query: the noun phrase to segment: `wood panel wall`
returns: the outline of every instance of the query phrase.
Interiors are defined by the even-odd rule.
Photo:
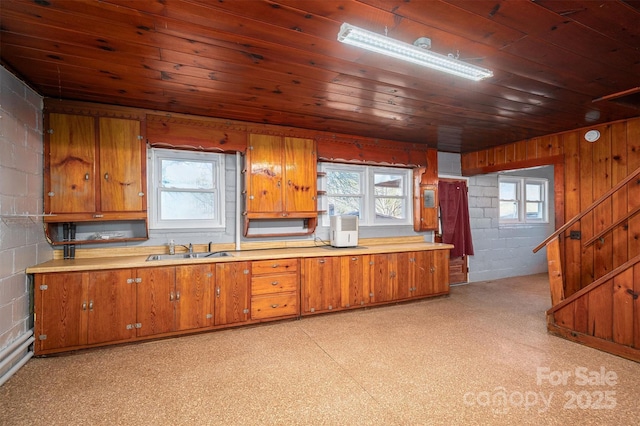
[[[476,152],[466,153],[461,156],[462,174],[466,176],[545,165],[555,165],[555,179],[556,229],[586,208],[630,173],[640,166],[640,117],[531,139]],[[599,241],[585,248],[582,243],[640,204],[640,181],[633,180],[627,186],[573,226],[562,236],[563,266],[565,274],[565,295],[569,296],[623,263],[640,252],[640,214],[633,217]],[[584,139],[585,133],[593,128],[601,132],[601,138],[592,144]],[[581,240],[568,238],[570,231],[580,231]]]
[[[636,264],[618,275],[610,279],[604,278],[601,283],[594,284],[595,288],[585,289],[555,306],[548,311],[549,328],[551,332],[572,340],[640,362],[640,299],[633,296],[640,293],[640,264]]]

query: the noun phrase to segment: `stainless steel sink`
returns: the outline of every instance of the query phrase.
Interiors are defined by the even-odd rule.
[[[198,252],[196,253],[191,253],[169,254],[157,254],[148,256],[147,261],[169,260],[190,259],[207,258],[228,257],[233,256],[227,252]]]

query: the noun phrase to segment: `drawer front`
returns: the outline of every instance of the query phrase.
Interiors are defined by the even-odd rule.
[[[278,317],[282,316],[297,315],[298,313],[297,293],[280,293],[282,294],[275,295],[261,296],[253,297],[251,301],[251,318],[255,320]]]
[[[278,260],[254,261],[252,263],[252,274],[255,275],[272,274],[276,273],[291,272],[297,271],[298,267],[298,259],[276,259]]]
[[[254,295],[268,294],[282,292],[295,292],[298,288],[298,274],[294,273],[287,273],[285,274],[279,274],[256,276],[253,277],[251,283],[251,294]]]

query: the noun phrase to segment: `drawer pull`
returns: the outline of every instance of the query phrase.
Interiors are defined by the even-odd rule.
[[[275,309],[276,308],[277,308],[281,305],[277,304],[272,304],[271,307]]]
[[[273,286],[277,286],[279,283],[278,281],[274,281],[270,284]]]
[[[89,305],[89,310],[92,311],[93,311],[93,300],[90,300]]]
[[[179,301],[180,299],[180,292],[178,291],[176,291],[176,300]]]
[[[273,268],[278,268],[280,265],[276,263],[277,264],[273,264],[272,267]]]
[[[170,292],[170,295],[169,300],[172,301],[174,300],[174,293],[172,292]]]

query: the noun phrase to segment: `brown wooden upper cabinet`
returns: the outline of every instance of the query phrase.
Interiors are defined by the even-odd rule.
[[[311,139],[251,134],[249,138],[249,142],[246,157],[246,219],[305,219],[312,223],[306,228],[313,232],[317,219],[317,161],[316,142]]]
[[[49,112],[46,117],[47,128],[44,151],[45,182],[44,209],[49,216],[45,216],[47,238],[54,244],[68,244],[130,240],[142,240],[147,238],[146,158],[146,147],[142,135],[143,127],[138,119],[56,112]],[[97,222],[110,222],[118,224],[112,226],[114,237],[92,232],[91,224]],[[69,225],[78,230],[78,235],[83,234],[82,239],[68,238],[63,228]]]
[[[70,214],[69,221],[111,218],[117,219],[119,213],[146,213],[146,185],[145,146],[142,140],[140,122],[136,120],[117,118],[51,113],[48,117],[49,129],[47,133],[45,148],[45,212],[60,215]],[[59,216],[55,221],[66,220]]]

